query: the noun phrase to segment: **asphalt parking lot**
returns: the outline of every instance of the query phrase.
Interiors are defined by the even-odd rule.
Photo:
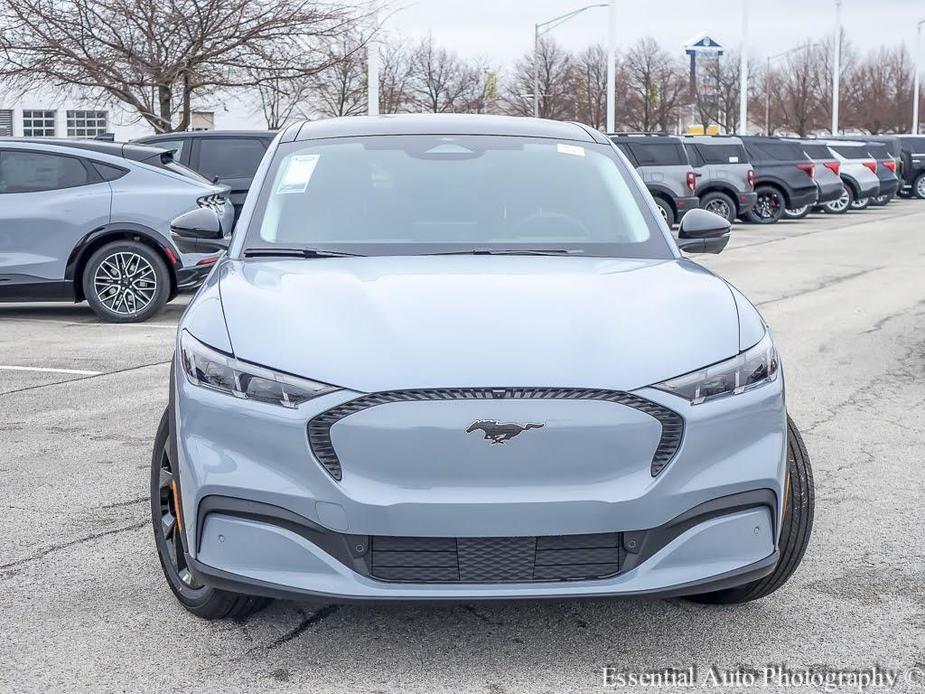
[[[884,208],[762,227],[738,226],[728,251],[703,263],[727,277],[757,304],[774,330],[786,369],[789,410],[804,433],[816,474],[817,504],[814,534],[802,566],[787,585],[769,598],[739,607],[709,607],[677,600],[605,601],[377,607],[278,602],[245,622],[209,623],[195,619],[175,604],[159,568],[149,527],[147,477],[153,434],[167,398],[168,361],[182,302],[174,303],[151,322],[137,325],[100,324],[86,305],[0,305],[0,661],[0,691],[114,691],[553,692],[600,690],[604,665],[626,668],[762,666],[769,663],[838,668],[925,666],[925,423],[925,202],[898,200]],[[902,682],[893,691],[916,691]]]

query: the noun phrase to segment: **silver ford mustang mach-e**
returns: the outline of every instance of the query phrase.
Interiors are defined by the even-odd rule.
[[[728,222],[703,210],[686,214],[675,242],[633,169],[605,136],[582,125],[530,119],[456,115],[353,118],[293,125],[279,134],[260,166],[226,256],[215,268],[180,321],[167,410],[157,433],[152,463],[151,500],[156,547],[170,587],[183,606],[201,617],[241,616],[260,608],[271,597],[359,600],[460,600],[685,594],[703,602],[736,603],[760,598],[781,586],[798,566],[809,538],[813,513],[813,478],[801,437],[786,415],[782,367],[771,336],[757,310],[735,288],[678,252],[719,252],[729,239]],[[203,207],[173,220],[174,237],[219,242],[220,226],[212,211]]]

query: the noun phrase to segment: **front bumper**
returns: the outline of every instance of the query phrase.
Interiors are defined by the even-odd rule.
[[[347,600],[448,600],[581,597],[698,592],[750,581],[771,571],[775,563],[785,465],[786,432],[782,380],[740,395],[692,407],[673,395],[645,388],[638,395],[677,411],[684,419],[684,436],[672,461],[654,477],[641,461],[655,446],[647,437],[660,426],[646,414],[619,405],[574,403],[546,414],[549,429],[573,416],[594,420],[601,430],[583,432],[575,457],[563,458],[557,440],[523,437],[516,446],[531,453],[523,461],[512,454],[516,447],[481,444],[484,457],[463,466],[452,451],[433,456],[428,440],[444,417],[470,417],[470,410],[381,405],[358,415],[333,438],[345,470],[337,482],[311,453],[305,425],[314,415],[359,397],[359,393],[335,392],[292,410],[240,400],[193,386],[180,374],[175,378],[175,431],[189,563],[204,583],[248,593]],[[420,538],[465,541],[505,538],[539,551],[550,537],[610,534],[618,566],[573,580],[503,580],[461,581],[387,580],[375,570],[376,538]],[[597,464],[597,450],[585,441],[597,437],[606,448],[611,431],[629,433],[641,441],[621,448],[610,469]],[[504,405],[476,402],[492,416],[508,412],[513,420],[523,415],[522,403]],[[418,437],[419,460],[405,463],[404,435]],[[391,436],[366,443],[363,437],[387,430]],[[529,402],[534,420],[548,403]],[[548,457],[530,441],[550,446]],[[455,555],[461,573],[466,559]]]
[[[177,292],[189,292],[198,289],[203,283],[215,265],[215,261],[204,265],[194,265],[180,268],[176,271],[177,287]]]

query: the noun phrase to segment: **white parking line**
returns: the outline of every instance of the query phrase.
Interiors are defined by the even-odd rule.
[[[95,376],[103,372],[85,370],[49,368],[37,367],[30,367],[7,365],[0,365],[0,370],[23,371],[69,374]]]

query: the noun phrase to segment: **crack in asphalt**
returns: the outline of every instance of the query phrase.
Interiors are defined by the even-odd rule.
[[[0,564],[0,577],[7,578],[19,572],[9,570],[41,559],[54,552],[89,542],[104,537],[116,534],[139,529],[149,524],[149,519],[131,525],[102,531],[86,536],[47,547],[32,555],[4,564]]]
[[[879,266],[836,277],[818,284],[810,288],[763,301],[756,304],[757,307],[761,307],[795,298],[822,290],[880,270],[886,269],[886,266]]]
[[[150,501],[150,496],[146,495],[133,499],[104,505],[99,508],[103,509],[107,509],[123,507],[133,505],[139,503]],[[149,467],[148,464],[142,467]]]
[[[0,392],[0,397],[17,393],[39,389],[58,385],[67,384],[119,374],[162,365],[169,364],[171,360],[163,361],[134,366],[93,375],[58,381],[21,388],[8,391]]]
[[[299,624],[291,630],[268,644],[251,650],[250,652],[261,650],[270,650],[297,638],[313,626],[321,622],[337,612],[340,608],[340,605],[332,604],[321,608],[311,614],[307,614],[301,607],[298,611],[302,618]]]

